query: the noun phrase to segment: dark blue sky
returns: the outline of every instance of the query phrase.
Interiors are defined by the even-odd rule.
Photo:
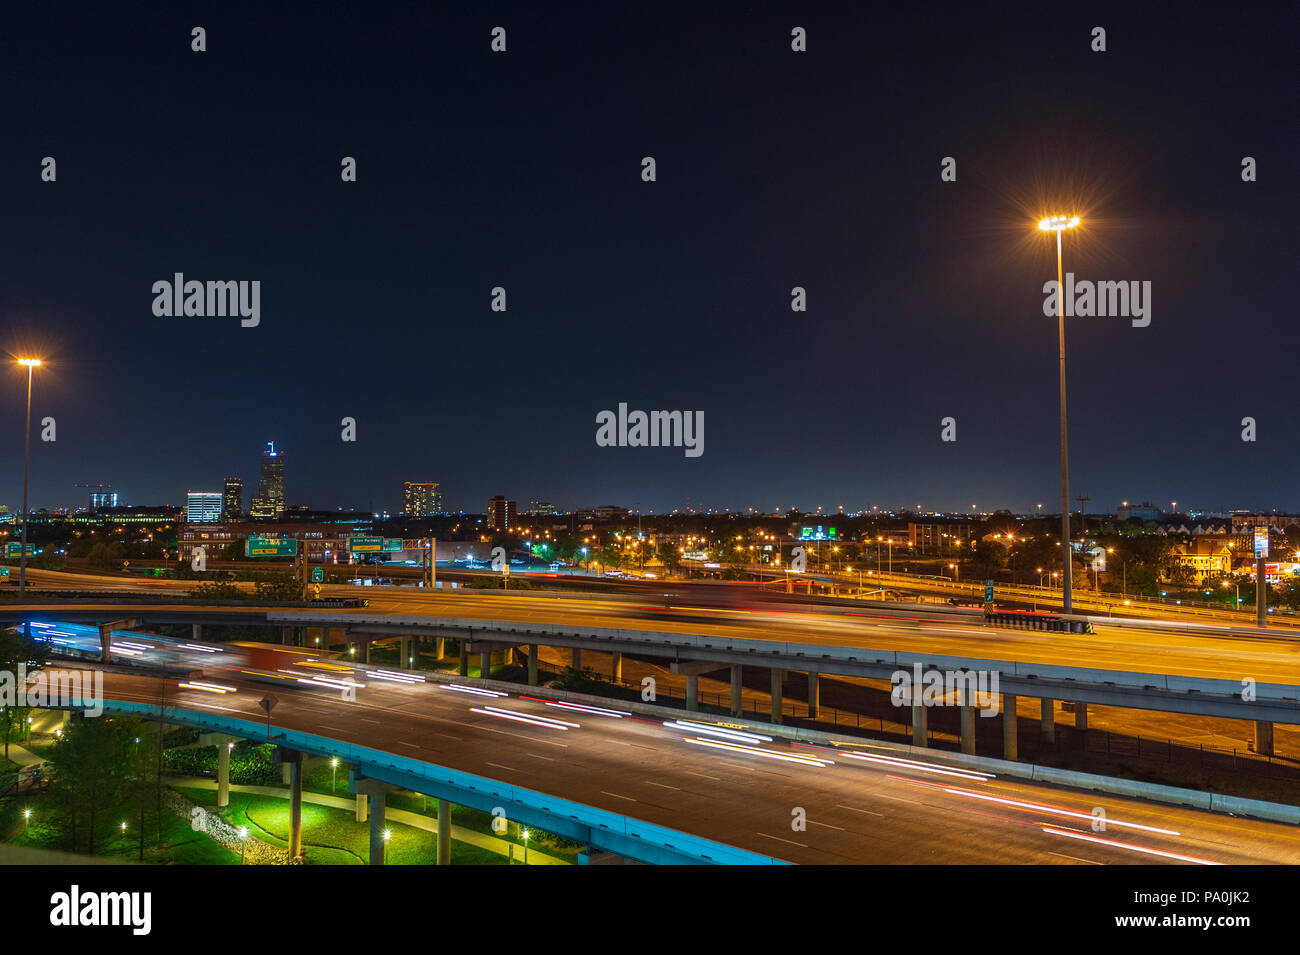
[[[262,442],[283,448],[291,504],[396,508],[402,480],[440,480],[449,506],[477,511],[492,494],[578,505],[790,507],[1054,508],[1058,495],[1055,321],[1042,316],[1042,283],[1055,275],[1054,248],[1033,222],[1067,204],[1086,224],[1066,238],[1066,267],[1080,278],[1152,281],[1152,325],[1102,318],[1069,320],[1072,488],[1106,511],[1125,498],[1200,508],[1300,508],[1293,390],[1297,121],[1292,6],[1200,15],[1184,4],[1141,13],[1092,5],[1014,13],[749,5],[725,12],[494,5],[492,11],[321,5],[295,14],[226,4],[133,6],[129,16],[46,5],[6,10],[1,31],[0,345],[44,354],[33,414],[57,418],[57,442],[33,442],[33,505],[84,504],[80,482],[111,482],[129,503],[180,503],[187,488],[216,490],[227,473],[254,487]],[[595,446],[595,414],[624,401],[632,408],[703,410],[706,453]],[[262,281],[261,326],[243,329],[236,318],[155,318],[150,286],[180,270],[193,279]],[[5,372],[0,432],[9,437],[0,503],[20,504],[23,380]],[[340,182],[340,157],[357,157],[358,182]],[[790,52],[791,27],[808,29],[808,53]],[[940,442],[940,418],[957,417],[958,442]],[[1242,156],[1259,160],[1259,182],[1240,181]],[[490,29],[507,28],[508,53],[490,52]],[[957,183],[939,181],[941,157],[957,158]],[[58,182],[40,182],[41,157],[56,157]],[[1108,29],[1106,54],[1088,49],[1094,25]],[[341,417],[356,417],[359,441],[340,441]],[[208,52],[190,51],[192,26],[206,27]],[[808,312],[789,310],[794,285],[807,288]],[[1258,419],[1258,442],[1239,440],[1245,415]],[[496,285],[507,288],[508,312],[488,309]],[[640,159],[657,160],[658,182],[641,182]]]

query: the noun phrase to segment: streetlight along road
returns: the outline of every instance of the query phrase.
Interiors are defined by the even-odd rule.
[[[28,496],[30,453],[31,407],[32,383],[34,368],[41,366],[42,360],[33,358],[19,358],[18,365],[27,367],[28,371],[26,425],[23,490],[21,547],[20,558],[19,591],[20,601],[25,594],[25,574],[27,561],[28,539]]]
[[[1072,599],[1071,574],[1072,552],[1070,540],[1070,508],[1069,504],[1066,375],[1065,329],[1063,311],[1064,288],[1062,258],[1062,233],[1079,225],[1080,221],[1078,216],[1057,215],[1042,219],[1038,224],[1039,230],[1056,232],[1058,269],[1057,300],[1059,357],[1060,448],[1061,470],[1061,514],[1063,561],[1063,613],[1072,613]]]

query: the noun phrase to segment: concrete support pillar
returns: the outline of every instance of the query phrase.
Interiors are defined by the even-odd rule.
[[[301,841],[302,776],[303,761],[301,752],[295,752],[291,761],[290,835],[289,842],[289,857],[291,861],[302,857]]]
[[[294,643],[294,627],[290,626],[281,626],[281,644],[285,646],[292,646]]]
[[[739,664],[733,664],[730,668],[730,713],[734,716],[740,716],[742,712],[742,697],[741,693],[743,684],[743,667]]]
[[[362,793],[357,793],[355,799],[355,821],[359,823],[366,822],[368,818],[368,807],[367,796]]]
[[[368,794],[370,821],[369,837],[370,849],[370,857],[369,861],[371,865],[380,865],[385,864],[385,846],[383,835],[386,825],[386,792],[381,789]]]
[[[410,637],[402,634],[399,638],[398,665],[399,668],[407,668],[409,665],[408,661],[410,656]]]
[[[446,638],[442,637],[436,637],[435,641],[436,659],[440,661],[444,659],[445,653],[445,646]]]
[[[820,684],[819,673],[811,671],[807,673],[808,683],[808,715],[810,719],[817,719],[819,710]]]
[[[485,648],[480,651],[480,678],[487,679],[491,677],[491,658],[492,652],[490,648]]]
[[[1002,701],[1003,759],[1014,761],[1018,759],[1018,738],[1017,697],[1013,694],[1003,694]]]
[[[686,709],[689,711],[698,711],[699,707],[698,694],[698,676],[694,674],[688,674],[686,677]]]
[[[203,627],[202,623],[193,623],[191,626],[191,642],[198,642],[202,640],[202,633]]]
[[[451,820],[451,810],[449,801],[440,799],[438,802],[437,865],[451,865],[451,855],[450,850],[452,825]]]
[[[927,747],[928,712],[921,701],[921,696],[919,688],[913,688],[914,697],[911,708],[912,714],[912,746]]]
[[[1274,756],[1274,742],[1273,723],[1268,721],[1255,721],[1255,750],[1258,755]]]
[[[581,670],[581,648],[572,648],[571,665],[574,670]]]
[[[1055,744],[1055,728],[1054,721],[1055,699],[1044,697],[1041,701],[1041,736],[1044,743]]]
[[[529,686],[539,686],[538,665],[538,644],[530,644],[528,648],[528,676],[527,681]]]
[[[229,776],[231,745],[227,742],[220,742],[217,746],[218,765],[217,770],[217,808],[226,808],[229,804]]]
[[[463,677],[467,677],[469,672],[468,651],[467,641],[463,639],[458,639],[459,653],[459,675]]]
[[[961,752],[970,755],[975,755],[975,735],[976,715],[974,706],[968,704],[960,706]]]
[[[782,669],[772,668],[771,673],[771,721],[778,725],[782,723],[782,711],[783,673]]]
[[[616,683],[620,682],[622,678],[622,653],[615,651],[612,655],[612,667],[611,669],[612,681]]]
[[[1076,730],[1085,731],[1088,729],[1088,712],[1086,703],[1077,702],[1074,704],[1075,726]]]
[[[364,647],[364,655],[365,659],[364,662],[368,664],[372,662],[371,658],[372,654],[373,639],[366,639]]]

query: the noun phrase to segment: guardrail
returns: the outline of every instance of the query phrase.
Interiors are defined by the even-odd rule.
[[[1078,633],[1094,633],[1093,623],[1085,619],[1069,618],[1056,615],[1048,615],[1011,611],[994,611],[985,614],[985,621],[990,624],[1009,627],[1044,631]]]

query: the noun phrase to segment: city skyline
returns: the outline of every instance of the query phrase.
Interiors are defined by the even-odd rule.
[[[380,12],[365,30],[268,18],[252,31],[235,13],[213,13],[210,51],[188,51],[189,22],[170,14],[128,26],[102,13],[52,24],[41,12],[15,12],[13,68],[47,78],[13,109],[0,173],[12,187],[0,298],[8,353],[40,355],[32,413],[58,421],[58,441],[32,440],[31,493],[35,507],[66,503],[74,483],[110,477],[136,501],[158,502],[241,473],[252,487],[251,439],[274,436],[292,454],[292,498],[302,504],[397,509],[400,481],[434,474],[455,508],[475,509],[525,467],[510,495],[578,506],[612,501],[643,509],[880,506],[1057,508],[1055,327],[1042,308],[1056,262],[1038,219],[1063,210],[1083,218],[1065,240],[1065,270],[1080,281],[1151,283],[1145,319],[1069,317],[1072,491],[1101,501],[1179,499],[1205,509],[1300,509],[1300,446],[1267,383],[1257,394],[1227,384],[1251,368],[1263,378],[1299,343],[1288,312],[1294,191],[1282,169],[1297,139],[1289,114],[1283,28],[1127,11],[1110,22],[1111,48],[1096,53],[1064,10],[1028,21],[991,11],[955,15],[934,32],[897,11],[808,18],[809,54],[790,53],[788,17],[760,14],[740,22],[704,12],[688,26],[651,14],[623,13],[612,22],[519,22],[507,56],[456,43],[431,63],[406,17]],[[597,414],[620,405],[696,411],[708,425],[705,452],[598,445]],[[154,284],[258,282],[259,320],[154,313]],[[167,150],[141,157],[155,117],[226,104],[232,81],[254,88],[239,122],[250,144],[215,153],[204,127],[172,129]],[[556,69],[557,48],[596,50],[624,34],[638,38],[622,60],[587,69]],[[22,381],[6,375],[0,431],[20,439]],[[352,78],[320,77],[311,50],[347,47]],[[1158,52],[1180,43],[1196,49],[1211,34],[1220,71]],[[95,49],[140,50],[128,66],[91,76]],[[436,30],[457,37],[486,29],[475,17],[450,12]],[[13,463],[0,474],[0,501],[18,502],[22,475]],[[397,90],[416,97],[435,122],[413,125]],[[58,181],[41,181],[43,156],[58,160]],[[356,181],[340,180],[341,157],[356,159]],[[1258,162],[1257,181],[1242,181],[1243,156]],[[645,156],[658,160],[655,182],[641,179]],[[1257,441],[1241,440],[1245,417],[1257,421]],[[493,351],[478,351],[483,325],[493,329]],[[75,102],[77,121],[47,128]],[[1052,48],[1052,70],[1026,71]]]

